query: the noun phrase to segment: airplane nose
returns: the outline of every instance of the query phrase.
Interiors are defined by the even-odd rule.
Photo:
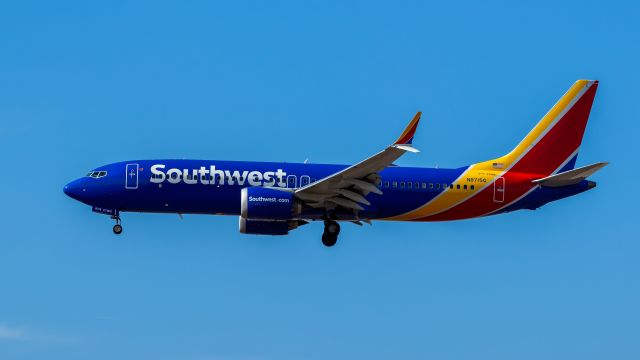
[[[79,179],[71,182],[64,186],[63,191],[66,195],[76,200],[82,201],[83,194],[86,190],[85,186],[84,185],[84,180]]]

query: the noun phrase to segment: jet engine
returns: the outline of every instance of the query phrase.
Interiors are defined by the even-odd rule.
[[[264,220],[256,220],[246,219],[242,217],[239,217],[239,231],[244,234],[271,235],[287,235],[289,231],[294,229],[301,225],[308,223],[303,220],[278,220],[274,221]]]
[[[296,217],[300,214],[301,208],[301,203],[295,197],[293,192],[283,189],[260,187],[249,187],[241,190],[241,217],[254,220],[258,219],[267,220],[288,220]]]
[[[249,187],[241,190],[241,213],[239,221],[239,229],[241,233],[250,234],[279,235],[286,235],[289,231],[307,222],[299,220],[293,220],[300,214],[302,205],[295,197],[293,192],[287,189],[283,189],[262,187]]]

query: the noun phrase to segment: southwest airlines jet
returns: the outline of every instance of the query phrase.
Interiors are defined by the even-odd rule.
[[[378,153],[354,165],[340,165],[273,162],[162,159],[125,161],[99,167],[65,186],[64,191],[67,195],[92,207],[94,212],[110,215],[116,223],[113,230],[116,235],[122,232],[120,213],[127,212],[228,215],[239,216],[239,231],[246,234],[283,235],[312,221],[321,221],[325,224],[321,242],[327,246],[335,245],[340,229],[339,222],[349,222],[359,225],[376,220],[409,221],[439,221],[467,219],[525,209],[534,210],[550,202],[578,194],[595,187],[596,183],[586,179],[608,163],[599,163],[575,168],[576,160],[598,85],[598,81],[578,80],[512,151],[498,158],[452,169],[404,167],[394,165],[394,161],[407,152],[419,152],[411,145],[422,113],[417,113],[396,141]]]

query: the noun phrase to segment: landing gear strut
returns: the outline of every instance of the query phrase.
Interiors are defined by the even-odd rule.
[[[122,233],[123,229],[120,223],[121,221],[120,217],[117,215],[110,217],[116,221],[116,223],[113,227],[113,230],[114,234],[118,235]]]
[[[330,247],[336,244],[338,236],[340,232],[340,225],[336,221],[330,220],[326,220],[324,223],[325,227],[324,228],[324,232],[322,236],[322,242],[325,246]]]

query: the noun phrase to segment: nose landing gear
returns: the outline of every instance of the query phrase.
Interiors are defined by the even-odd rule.
[[[340,225],[336,221],[330,220],[326,220],[324,223],[325,227],[324,228],[324,232],[322,236],[322,242],[324,246],[330,247],[334,246],[337,242],[337,238],[340,232]]]
[[[116,224],[113,226],[113,230],[114,234],[118,235],[122,233],[123,229],[120,223],[121,221],[120,217],[118,215],[110,217],[115,220],[116,220]]]

